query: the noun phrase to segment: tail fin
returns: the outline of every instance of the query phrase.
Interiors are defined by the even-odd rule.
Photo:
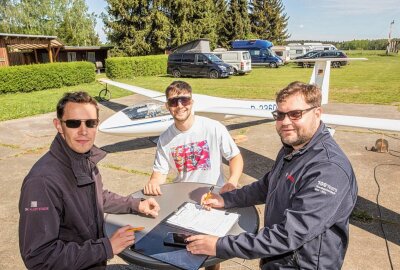
[[[310,81],[311,84],[315,84],[319,86],[321,90],[322,94],[322,104],[327,104],[328,102],[329,91],[330,71],[331,61],[318,61],[318,59],[315,63],[314,67]]]

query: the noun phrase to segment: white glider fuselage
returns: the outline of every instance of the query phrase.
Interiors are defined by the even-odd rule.
[[[118,112],[101,123],[98,129],[102,132],[118,135],[126,135],[138,137],[143,136],[158,136],[164,131],[173,123],[173,119],[169,112],[165,106],[165,95],[159,92],[106,79],[102,79],[99,81],[151,98],[151,101],[128,107]],[[273,119],[271,112],[277,109],[276,103],[272,101],[246,100],[223,98],[197,94],[193,94],[194,105],[193,110],[194,114],[204,115],[217,120],[222,120],[239,116],[245,116],[269,119]],[[328,124],[339,125],[384,130],[388,130],[400,132],[400,120],[385,119],[327,114],[322,114],[322,120]],[[310,83],[315,83],[321,88],[322,94],[322,105],[328,102],[329,81],[330,75],[330,59],[314,59],[315,64],[311,78]],[[367,60],[363,58],[358,59],[350,58],[345,58],[342,60]]]

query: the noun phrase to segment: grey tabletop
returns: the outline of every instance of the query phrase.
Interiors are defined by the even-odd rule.
[[[129,224],[133,226],[144,226],[145,230],[135,233],[135,241],[137,242],[149,232],[158,224],[185,202],[199,202],[202,195],[208,191],[211,185],[199,183],[182,182],[184,183],[177,183],[161,185],[162,195],[154,197],[160,205],[161,209],[158,217],[153,218],[138,214],[105,214],[105,230],[107,236],[111,236],[114,231],[121,227]],[[257,211],[255,207],[247,207],[243,208],[235,208],[229,209],[226,211],[239,213],[240,217],[238,221],[227,234],[236,235],[245,232],[253,233],[257,232],[259,225],[259,219]],[[177,269],[171,265],[154,259],[131,250],[128,248],[118,255],[129,263],[157,269]],[[206,261],[203,266],[211,266],[224,260],[214,257],[209,257]],[[133,197],[142,198],[147,198],[150,196],[145,196],[141,190],[132,194]],[[214,192],[218,192],[219,188],[215,187]]]

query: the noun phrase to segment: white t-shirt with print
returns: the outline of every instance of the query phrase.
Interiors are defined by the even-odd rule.
[[[222,163],[222,157],[229,160],[240,153],[239,149],[228,132],[225,126],[217,121],[207,118],[199,116],[195,116],[193,126],[188,130],[183,132],[178,130],[173,123],[166,131],[161,134],[157,146],[157,150],[153,170],[167,175],[170,169],[176,172],[177,176],[174,182],[198,182],[211,184],[220,186],[224,186],[224,179]]]

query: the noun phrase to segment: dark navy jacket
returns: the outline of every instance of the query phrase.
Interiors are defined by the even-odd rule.
[[[331,136],[323,122],[309,143],[298,151],[293,151],[292,147],[284,146],[279,152],[272,170],[260,180],[237,190],[222,195],[226,208],[248,206],[265,203],[266,207],[264,221],[265,226],[256,234],[243,233],[236,236],[227,236],[219,239],[217,243],[217,257],[224,258],[238,257],[251,259],[256,258],[261,258],[262,269],[340,269],[343,262],[348,243],[349,217],[355,205],[357,194],[357,186],[354,172],[348,159]]]

